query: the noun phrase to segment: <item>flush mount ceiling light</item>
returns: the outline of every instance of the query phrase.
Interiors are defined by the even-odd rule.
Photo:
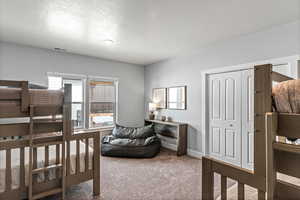
[[[56,48],[55,46],[54,51],[59,52],[66,52],[66,49],[61,48],[57,47]]]
[[[114,41],[110,39],[107,39],[103,40],[104,44],[109,45],[115,44],[114,43]]]

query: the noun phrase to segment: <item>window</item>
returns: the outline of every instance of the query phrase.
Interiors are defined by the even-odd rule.
[[[84,126],[84,110],[83,91],[83,80],[82,80],[63,79],[63,85],[66,84],[71,84],[72,86],[72,119],[74,123],[74,127],[79,128],[83,128]]]
[[[61,89],[64,84],[72,84],[72,117],[73,123],[75,128],[96,128],[109,126],[113,126],[116,120],[117,103],[117,81],[113,79],[92,78],[92,79],[87,76],[72,75],[60,74],[55,74],[49,73],[48,80],[48,85],[49,89],[56,90]]]
[[[90,81],[89,84],[90,95],[89,102],[90,107],[89,120],[89,126],[94,128],[95,127],[111,126],[114,124],[115,102],[116,97],[115,92],[115,87],[113,82],[105,81]]]
[[[72,88],[72,118],[74,125],[75,128],[84,128],[84,100],[83,96],[84,92],[83,88],[84,88],[83,80],[81,79],[74,79],[62,77],[53,76],[49,76],[48,79],[48,83],[49,89],[57,90],[62,88],[64,84],[71,84]]]

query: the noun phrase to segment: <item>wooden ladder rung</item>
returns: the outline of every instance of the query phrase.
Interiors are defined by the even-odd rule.
[[[288,152],[300,154],[300,145],[287,144],[285,143],[276,142],[274,143],[273,144],[273,148],[276,150]]]
[[[60,193],[62,192],[62,188],[57,188],[43,192],[33,195],[33,199],[32,197],[33,200],[38,199],[40,199],[44,197]]]
[[[57,165],[52,165],[45,167],[34,169],[32,170],[32,174],[37,174],[43,172],[48,171],[53,169],[62,168],[62,164],[55,164]]]
[[[36,143],[31,146],[35,148],[45,146],[50,146],[54,145],[61,144],[64,142],[62,141],[49,141],[51,142],[48,142]]]

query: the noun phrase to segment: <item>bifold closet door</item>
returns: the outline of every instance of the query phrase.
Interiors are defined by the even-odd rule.
[[[209,150],[210,156],[214,157],[221,160],[241,166],[241,116],[241,100],[242,102],[241,93],[242,90],[241,85],[241,78],[242,74],[240,70],[235,72],[221,73],[209,75],[208,82],[209,80],[209,99],[209,136]]]
[[[243,70],[242,73],[242,167],[245,168],[252,170],[253,169],[254,155],[254,70],[252,69],[250,70]]]

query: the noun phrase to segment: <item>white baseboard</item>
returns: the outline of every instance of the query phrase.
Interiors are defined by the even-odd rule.
[[[203,153],[189,148],[187,150],[187,155],[189,155],[189,156],[201,159],[203,155]],[[162,147],[172,150],[176,151],[176,149],[177,149],[175,144],[168,143],[166,142],[162,142]]]
[[[187,155],[189,155],[189,156],[197,158],[202,159],[203,155],[203,153],[192,149],[190,149],[188,147],[187,151]]]

